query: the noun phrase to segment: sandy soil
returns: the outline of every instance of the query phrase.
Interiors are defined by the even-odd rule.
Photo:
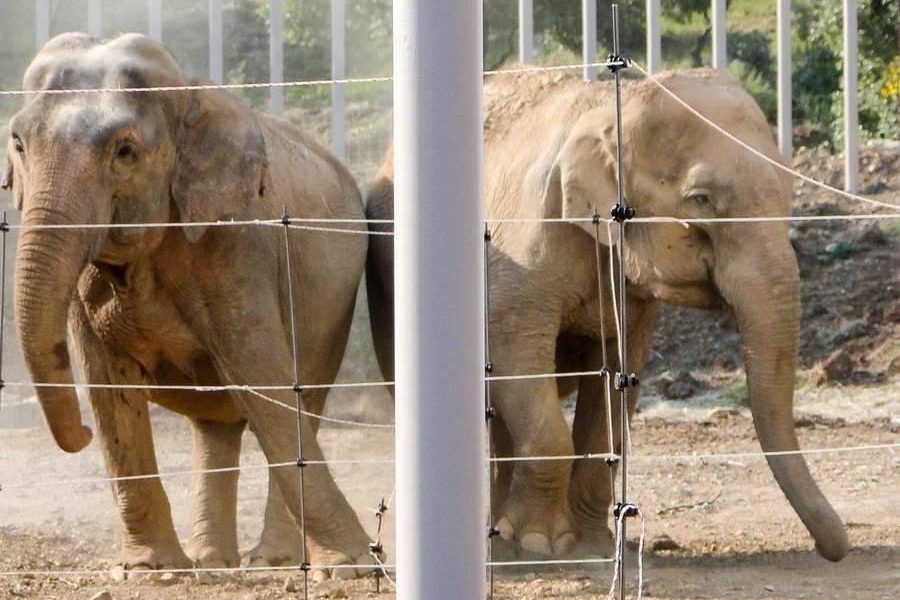
[[[880,451],[809,455],[812,472],[848,525],[853,551],[841,564],[830,564],[814,554],[809,538],[775,484],[765,463],[756,456],[699,460],[658,458],[672,454],[757,451],[751,420],[741,411],[674,408],[660,401],[640,414],[634,425],[633,442],[636,452],[630,468],[630,497],[639,503],[646,521],[644,596],[658,598],[756,598],[893,599],[900,583],[900,529],[896,509],[900,494],[900,471],[896,452]],[[42,427],[3,430],[0,478],[4,485],[0,531],[0,570],[108,569],[117,549],[117,531],[111,496],[105,484],[29,487],[62,479],[102,476],[102,461],[94,448],[75,456],[60,455]],[[174,598],[218,600],[295,597],[302,586],[297,572],[115,583],[104,576],[0,577],[0,598],[89,598],[106,588],[114,598]],[[539,568],[495,569],[495,598],[602,598],[612,577],[608,564],[575,569]],[[813,416],[800,406],[798,421],[802,446],[812,448],[897,443],[900,427],[889,419],[833,419]],[[391,492],[393,474],[389,464],[335,467],[335,476],[372,534],[376,522],[369,509]],[[328,458],[391,457],[393,448],[390,431],[363,431],[327,426],[320,432]],[[179,418],[159,412],[154,417],[162,472],[189,468],[188,430]],[[250,548],[259,529],[264,499],[265,470],[249,470],[242,474],[240,516],[242,549]],[[388,582],[376,595],[373,580],[313,585],[311,598],[393,598]],[[187,536],[189,485],[185,476],[165,479],[180,535]],[[262,455],[249,435],[243,464],[261,464]],[[393,555],[393,519],[389,513],[384,535],[389,555]],[[678,547],[672,550],[653,550],[661,535],[668,535]],[[886,386],[893,399],[891,410],[897,411],[898,387]],[[639,527],[631,525],[629,538],[636,541]],[[633,546],[629,564],[637,564]]]

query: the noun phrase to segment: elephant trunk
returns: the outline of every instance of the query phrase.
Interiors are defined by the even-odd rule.
[[[717,271],[718,284],[724,298],[733,307],[741,336],[746,368],[749,402],[760,444],[764,452],[799,451],[793,418],[793,394],[799,331],[799,275],[795,256],[785,235],[776,239],[766,238],[753,249],[741,248],[732,263]],[[769,466],[785,495],[814,539],[818,553],[830,561],[840,561],[848,551],[847,534],[842,522],[813,479],[801,454],[767,455]],[[750,239],[745,232],[733,232],[731,239]]]
[[[24,228],[18,242],[15,285],[16,321],[27,367],[34,382],[60,387],[37,387],[36,392],[48,426],[60,448],[67,452],[78,452],[91,442],[92,431],[82,424],[80,409],[73,383],[73,374],[67,342],[67,328],[68,314],[78,277],[96,245],[94,232],[74,229],[28,229],[29,226],[51,226],[87,222],[84,216],[74,214],[78,204],[88,204],[89,196],[82,196],[80,201],[61,203],[63,199],[49,194],[39,194],[25,200]],[[68,199],[80,197],[67,194]]]

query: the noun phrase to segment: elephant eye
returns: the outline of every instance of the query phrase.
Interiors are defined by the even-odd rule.
[[[697,206],[705,207],[710,205],[711,201],[707,193],[700,191],[692,192],[688,194],[687,198],[694,202]]]
[[[134,161],[137,157],[137,149],[133,142],[127,141],[123,141],[118,147],[116,151],[116,158],[121,161]]]
[[[12,137],[15,151],[20,154],[24,153],[24,146],[19,136],[14,134]]]

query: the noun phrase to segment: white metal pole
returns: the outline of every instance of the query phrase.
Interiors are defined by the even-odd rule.
[[[331,71],[332,79],[338,80],[346,78],[345,41],[345,0],[331,0]],[[332,152],[339,159],[343,160],[345,156],[345,84],[336,82],[332,87]]]
[[[712,64],[713,68],[723,70],[727,69],[726,28],[726,0],[712,0]]]
[[[393,17],[395,181],[396,419],[397,600],[483,600],[485,596],[486,529],[483,476],[486,455],[484,413],[482,145],[482,0],[395,0]]]
[[[597,51],[597,0],[582,0],[582,24],[583,50],[582,61],[584,65],[588,65],[596,61]],[[597,75],[597,67],[585,66],[583,69],[583,76],[585,80],[590,81],[595,80]]]
[[[647,20],[646,25],[647,47],[647,68],[649,73],[655,73],[661,71],[661,13],[660,0],[646,0],[646,10]]]
[[[35,25],[35,43],[36,49],[40,49],[49,40],[50,20],[49,0],[35,0],[35,8],[36,12]]]
[[[148,0],[148,33],[149,37],[157,41],[162,41],[162,0]]]
[[[793,154],[792,137],[792,61],[791,38],[791,0],[777,0],[777,126],[779,147],[782,155],[789,164]]]
[[[102,19],[101,0],[88,0],[88,32],[91,36],[99,38],[102,37]]]
[[[212,81],[221,84],[224,80],[223,41],[222,8],[222,0],[209,0],[209,76]]]
[[[844,0],[843,8],[844,12],[843,44],[844,50],[843,72],[844,76],[844,146],[845,168],[845,190],[854,193],[858,192],[859,184],[859,142],[858,97],[857,14],[857,0]]]
[[[283,0],[270,0],[270,83],[280,83],[284,81],[284,62],[283,33],[284,19]],[[282,114],[284,107],[284,87],[271,87],[269,91],[270,95],[270,111],[275,114]]]
[[[524,64],[528,64],[532,62],[533,58],[533,32],[534,28],[533,21],[533,0],[519,0],[518,4],[519,30],[519,61]]]

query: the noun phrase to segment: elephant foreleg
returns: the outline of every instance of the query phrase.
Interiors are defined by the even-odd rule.
[[[203,471],[238,467],[239,462],[242,436],[246,423],[242,421],[234,423],[221,423],[192,418],[194,467],[195,471],[192,495],[192,526],[191,537],[187,545],[187,553],[196,565],[207,568],[236,567],[240,561],[237,539],[237,521],[236,516],[238,471],[211,473]]]
[[[122,548],[119,565],[126,571],[167,568],[186,568],[191,564],[181,547],[174,528],[169,502],[159,478],[112,481],[111,486],[123,533]],[[109,477],[116,478],[158,474],[155,454],[146,393],[140,390],[104,389],[92,388],[90,392],[90,401]],[[80,307],[75,306],[75,340],[80,352],[84,374],[88,382],[94,384],[135,384],[143,381],[141,366],[131,359],[108,349],[94,336]]]

